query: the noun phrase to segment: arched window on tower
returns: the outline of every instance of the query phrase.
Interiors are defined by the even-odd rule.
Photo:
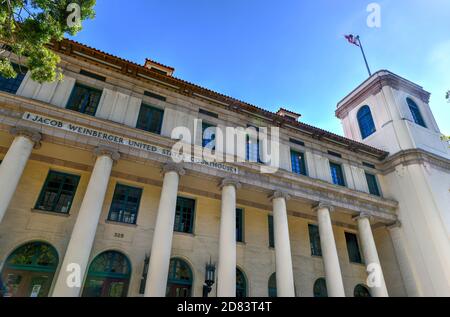
[[[425,128],[427,128],[427,127],[418,106],[412,99],[408,98],[406,99],[411,113],[414,121],[417,124]]]
[[[365,105],[360,109],[359,110],[357,114],[357,118],[359,126],[361,133],[362,139],[364,139],[376,132],[376,130],[372,115],[369,106]]]

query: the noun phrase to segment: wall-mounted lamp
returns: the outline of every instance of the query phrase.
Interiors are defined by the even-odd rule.
[[[212,290],[212,286],[215,282],[215,276],[216,266],[212,262],[210,257],[210,262],[206,264],[205,273],[205,283],[203,286],[203,297],[208,297],[208,295],[211,291]]]

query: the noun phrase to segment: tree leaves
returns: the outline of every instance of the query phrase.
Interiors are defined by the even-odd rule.
[[[60,57],[47,47],[53,41],[63,40],[64,34],[74,35],[81,30],[81,22],[95,17],[94,7],[97,0],[0,0],[0,76],[12,78],[18,76],[11,63],[12,55],[26,58],[26,65],[31,72],[31,79],[40,82],[49,82],[61,79],[62,75],[57,66],[60,61]],[[76,24],[68,22],[69,17],[74,13],[73,9],[68,11],[68,5],[74,3],[78,4],[80,21]]]

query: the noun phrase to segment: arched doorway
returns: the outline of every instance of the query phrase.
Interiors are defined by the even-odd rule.
[[[247,297],[247,281],[245,276],[243,272],[238,268],[236,268],[236,297],[239,298]]]
[[[370,291],[369,291],[367,287],[361,284],[360,284],[356,286],[354,290],[354,297],[371,297]]]
[[[314,297],[328,297],[326,282],[327,281],[323,278],[318,278],[320,279],[317,279],[314,285]]]
[[[2,280],[6,288],[6,292],[5,296],[16,297],[46,297],[48,296],[59,261],[57,252],[55,248],[49,244],[42,242],[31,242],[17,248],[6,260],[2,273]]]
[[[277,297],[277,290],[276,277],[276,273],[273,273],[270,277],[268,283],[268,293],[269,297]]]
[[[189,265],[184,261],[178,258],[173,258],[170,262],[167,287],[166,290],[166,297],[192,297],[192,282],[193,280],[192,271]]]
[[[120,252],[114,251],[106,251],[97,256],[92,262],[90,266],[84,287],[82,297],[126,297],[127,295],[131,271],[131,266],[127,257]]]

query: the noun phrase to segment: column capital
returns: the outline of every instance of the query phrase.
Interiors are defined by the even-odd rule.
[[[363,219],[368,219],[369,221],[370,222],[374,220],[374,217],[368,213],[366,212],[361,212],[359,215],[352,218],[353,221],[357,221]]]
[[[96,147],[93,152],[96,157],[104,156],[108,156],[114,161],[116,161],[120,159],[120,155],[118,151],[112,148],[105,146],[98,146],[100,147]]]
[[[242,188],[242,184],[239,181],[232,178],[225,178],[220,182],[219,187],[221,189],[226,186],[233,186],[237,189],[238,189]]]
[[[269,196],[269,198],[272,202],[273,200],[279,198],[283,198],[287,201],[291,199],[291,196],[287,193],[283,191],[279,190],[275,191]]]
[[[180,176],[186,175],[185,174],[186,172],[182,164],[171,162],[164,164],[162,168],[162,172],[164,175],[169,172],[175,172]]]
[[[14,136],[22,136],[27,138],[34,143],[34,148],[37,149],[41,147],[41,145],[40,141],[42,140],[42,136],[40,132],[38,130],[31,128],[20,126],[15,126],[10,129],[10,134]]]
[[[335,211],[335,208],[331,204],[323,202],[318,202],[320,203],[314,204],[312,210],[313,212],[317,212],[320,209],[328,209],[328,210],[330,213]]]
[[[396,229],[397,228],[401,228],[402,226],[402,224],[400,220],[396,220],[396,221],[390,224],[387,224],[386,227],[388,230]]]

